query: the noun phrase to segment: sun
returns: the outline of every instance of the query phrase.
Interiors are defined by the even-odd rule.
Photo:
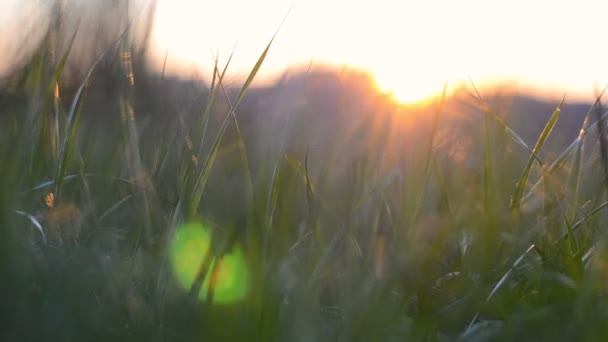
[[[379,89],[393,97],[397,101],[404,104],[420,104],[426,102],[442,93],[443,89],[447,82],[439,79],[431,79],[423,77],[409,79],[405,78],[400,80],[399,77],[384,77],[381,75],[376,75],[376,79]]]
[[[381,90],[386,93],[400,103],[405,104],[419,104],[425,102],[432,97],[433,97],[434,93],[426,92],[419,92],[401,88],[381,87]]]

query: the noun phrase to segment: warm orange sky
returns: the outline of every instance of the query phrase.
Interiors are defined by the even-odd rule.
[[[181,68],[209,77],[213,61],[212,54],[219,50],[221,62],[235,49],[235,55],[231,67],[232,75],[246,75],[293,5],[271,49],[258,80],[270,79],[292,65],[325,64],[346,64],[365,69],[374,74],[383,90],[392,91],[402,100],[415,101],[440,91],[447,80],[452,85],[471,79],[478,85],[485,82],[506,80],[529,86],[541,87],[557,94],[582,95],[591,99],[596,89],[608,86],[608,0],[457,0],[209,0],[158,0],[152,50],[157,56],[159,67],[167,51],[169,69]],[[49,0],[0,0],[0,76],[10,68],[11,60],[20,59],[20,51],[27,51],[27,45],[36,46],[44,31],[34,29],[48,25]],[[78,0],[63,0],[75,5],[89,3]],[[130,0],[134,3],[144,3],[155,0]]]
[[[415,0],[258,0],[254,1],[242,0],[201,1],[193,0],[158,0],[155,42],[159,56],[168,51],[169,64],[202,68],[205,75],[213,63],[212,52],[219,50],[221,56],[227,57],[236,45],[232,68],[233,73],[244,74],[251,68],[293,3],[293,8],[279,32],[262,72],[262,76],[272,76],[293,64],[324,63],[349,64],[367,69],[372,72],[385,90],[393,90],[398,97],[407,101],[417,100],[441,89],[445,81],[453,83],[471,78],[476,82],[509,79],[562,92],[592,96],[595,89],[608,85],[608,0],[551,1],[539,0]]]

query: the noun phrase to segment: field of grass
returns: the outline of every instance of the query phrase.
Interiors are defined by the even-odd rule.
[[[608,252],[604,244],[607,229],[604,144],[599,133],[605,115],[599,101],[591,108],[577,138],[562,152],[545,154],[543,146],[561,114],[559,103],[534,145],[527,144],[473,90],[473,95],[485,114],[469,118],[470,149],[459,150],[451,119],[445,116],[440,98],[423,120],[403,132],[397,126],[407,119],[372,113],[375,121],[361,124],[370,132],[337,131],[320,146],[294,145],[298,119],[285,112],[286,127],[261,138],[241,126],[240,105],[269,50],[265,49],[239,92],[229,92],[223,84],[224,66],[218,64],[204,102],[192,97],[188,110],[175,111],[151,120],[139,111],[136,99],[153,95],[140,92],[128,45],[119,40],[100,61],[115,58],[119,72],[112,89],[112,104],[94,119],[88,102],[98,63],[68,92],[59,84],[66,53],[54,62],[43,47],[19,74],[21,81],[4,90],[0,106],[0,301],[2,308],[0,338],[5,341],[48,340],[278,341],[529,340],[602,340],[608,336]],[[256,140],[272,140],[272,144],[258,147]],[[4,98],[19,98],[17,105]]]

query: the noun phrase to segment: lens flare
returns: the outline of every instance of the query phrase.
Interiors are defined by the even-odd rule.
[[[178,228],[171,241],[170,248],[170,256],[173,272],[179,285],[186,290],[190,289],[200,266],[211,245],[211,232],[199,222],[189,222]],[[244,300],[248,293],[250,276],[244,253],[241,247],[236,244],[231,252],[223,256],[220,263],[216,266],[217,260],[212,261],[198,296],[199,300],[205,300],[209,291],[209,286],[213,271],[215,270],[215,285],[213,291],[213,304],[234,304]]]

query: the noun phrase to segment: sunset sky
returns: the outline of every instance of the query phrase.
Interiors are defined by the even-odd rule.
[[[161,66],[166,53],[168,70],[182,72],[188,75],[209,76],[215,52],[220,52],[220,62],[225,62],[231,51],[235,52],[231,67],[232,76],[245,76],[274,34],[278,33],[257,82],[269,81],[289,67],[325,64],[348,65],[365,69],[374,75],[383,91],[393,91],[397,98],[409,102],[420,100],[441,90],[446,81],[452,86],[472,80],[477,84],[505,81],[540,88],[558,94],[566,92],[571,96],[593,97],[596,91],[608,85],[608,0],[551,1],[541,0],[328,0],[157,0],[155,24],[152,36],[152,51],[157,65]],[[49,0],[0,0],[0,37],[10,37],[14,39],[0,39],[0,49],[5,54],[18,56],[28,43],[36,44],[43,32],[32,28],[48,25],[48,15],[39,9],[54,3]],[[7,69],[9,58],[0,59],[0,74]],[[154,0],[132,0],[139,3]],[[77,4],[79,0],[64,0]]]
[[[348,64],[366,69],[373,73],[383,90],[392,90],[402,100],[415,101],[440,90],[446,81],[452,84],[471,79],[477,82],[508,80],[561,92],[593,96],[594,90],[608,85],[608,1],[592,0],[563,1],[527,0],[498,1],[494,0],[402,0],[233,0],[211,1],[181,0],[159,0],[154,36],[157,54],[162,57],[167,50],[169,65],[202,68],[204,74],[213,62],[212,53],[216,51],[226,58],[235,49],[231,71],[244,75],[251,67],[285,17],[262,72],[263,77],[271,77],[291,65],[314,63]]]

